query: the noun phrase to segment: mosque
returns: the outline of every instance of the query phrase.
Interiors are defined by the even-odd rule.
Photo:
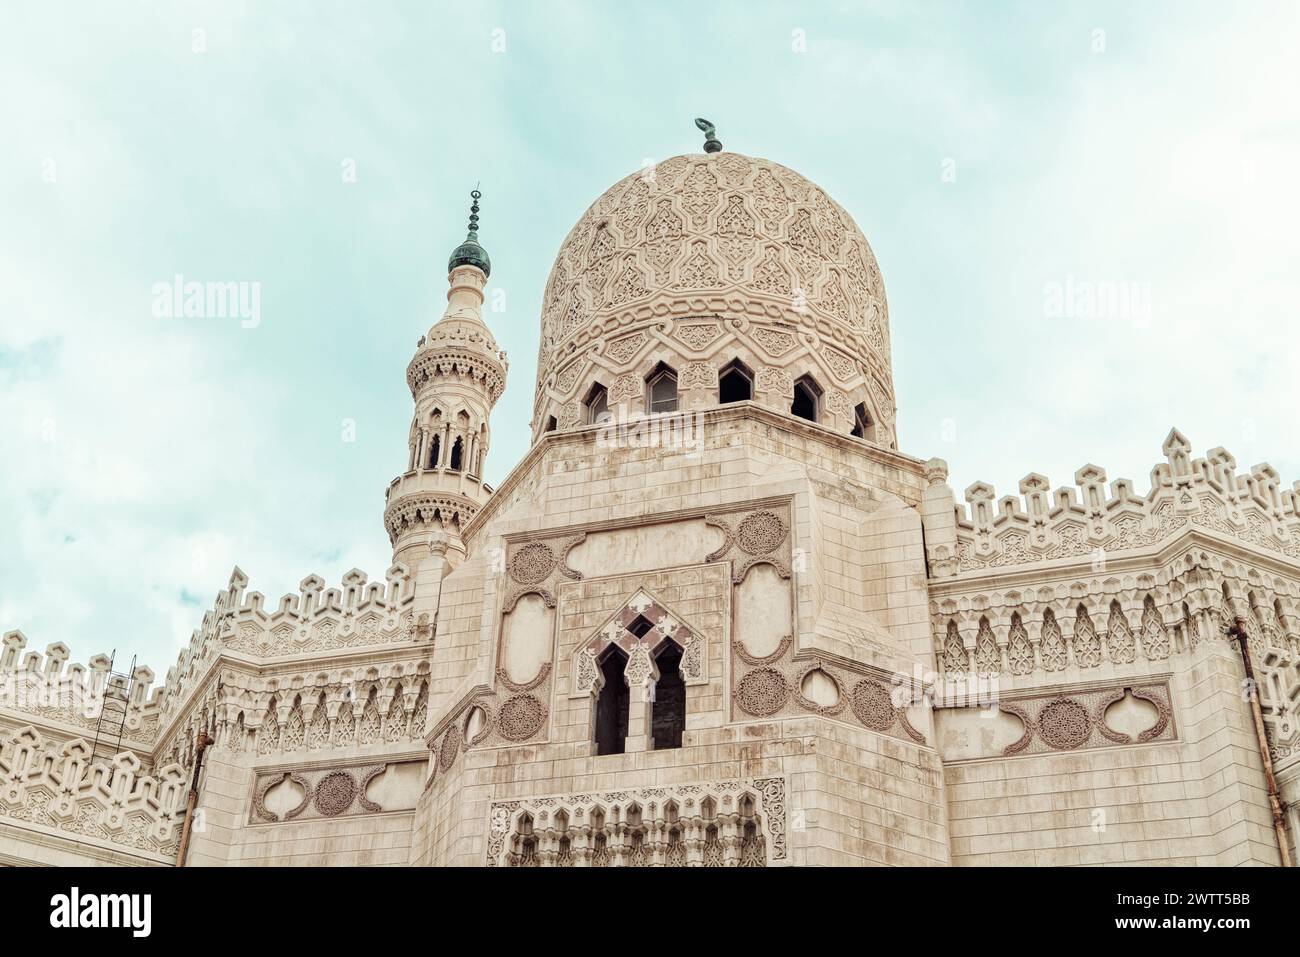
[[[484,483],[493,412],[509,370],[481,309],[491,267],[474,202],[467,239],[450,254],[446,312],[423,334],[405,371],[414,411],[382,513],[394,560],[380,581],[354,569],[336,585],[308,575],[296,593],[268,603],[237,567],[166,679],[101,655],[77,665],[61,643],[37,652],[14,630],[0,644],[0,863],[193,865],[664,866],[1290,865],[1300,826],[1300,490],[1263,464],[1243,474],[1223,447],[1198,457],[1181,431],[1169,432],[1146,491],[1089,463],[1063,488],[1030,471],[1011,495],[979,482],[956,494],[945,461],[899,445],[885,286],[872,249],[851,216],[814,182],[776,162],[726,151],[707,121],[703,152],[677,156],[622,178],[592,202],[562,242],[545,288],[529,450],[496,489]]]

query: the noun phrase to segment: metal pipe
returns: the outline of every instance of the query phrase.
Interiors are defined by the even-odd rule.
[[[1228,630],[1228,636],[1236,639],[1241,654],[1248,686],[1248,700],[1250,704],[1258,746],[1265,776],[1268,795],[1282,867],[1291,867],[1291,863],[1284,811],[1274,773],[1266,727],[1263,720],[1244,619],[1236,616],[1234,623]]]
[[[199,780],[204,752],[209,745],[213,743],[213,739],[204,731],[200,731],[197,736],[196,743],[195,763],[191,781],[191,785],[187,799],[186,812],[181,837],[179,842],[176,866],[180,867],[184,866],[187,852],[194,811],[198,796]]]

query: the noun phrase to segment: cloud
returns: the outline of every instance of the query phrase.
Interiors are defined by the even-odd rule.
[[[411,403],[403,375],[417,339],[443,310],[445,255],[463,236],[467,189],[484,189],[482,234],[508,308],[486,317],[511,357],[510,383],[495,412],[487,479],[496,485],[527,450],[542,286],[564,235],[596,195],[644,161],[700,148],[692,117],[709,115],[727,147],[782,161],[821,183],[858,219],[880,259],[890,301],[901,444],[909,454],[948,458],[958,490],[980,478],[1006,491],[1031,470],[1064,484],[1085,461],[1143,483],[1169,427],[1178,425],[1200,450],[1224,444],[1244,467],[1269,458],[1288,482],[1300,476],[1291,412],[1300,398],[1294,224],[1300,217],[1298,67],[1286,43],[1300,14],[1287,4],[1243,10],[1229,22],[1213,4],[979,7],[890,3],[865,5],[479,4],[450,17],[423,3],[273,13],[261,7],[22,10],[0,35],[2,122],[16,147],[0,158],[0,428],[1,628],[21,627],[36,647],[63,640],[80,660],[116,646],[164,672],[237,562],[271,603],[311,572],[333,582],[354,565],[381,577],[392,555],[381,526],[383,487],[403,467]],[[194,280],[261,282],[263,323],[253,331],[226,320],[153,320],[149,287],[179,272]],[[1067,281],[1145,283],[1152,299],[1149,321],[1047,317],[1043,286]],[[207,52],[191,51],[194,27],[206,29]],[[792,49],[792,30],[806,31],[807,53]],[[1091,52],[1097,27],[1106,29],[1106,52]],[[955,161],[956,182],[940,179],[945,159]],[[351,185],[339,173],[349,158],[359,174]],[[342,441],[344,419],[356,424],[356,442]]]

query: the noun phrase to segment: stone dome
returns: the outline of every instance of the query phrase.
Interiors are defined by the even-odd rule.
[[[644,366],[664,362],[675,368],[684,387],[715,387],[720,366],[736,358],[755,374],[755,398],[779,409],[798,377],[813,376],[824,399],[824,423],[848,431],[859,403],[869,410],[876,442],[894,446],[894,408],[887,311],[883,284],[873,252],[851,216],[804,176],[773,162],[730,152],[678,156],[625,177],[599,197],[571,230],[556,259],[545,290],[533,434],[583,423],[582,401],[596,382],[609,389],[611,403],[637,395]]]

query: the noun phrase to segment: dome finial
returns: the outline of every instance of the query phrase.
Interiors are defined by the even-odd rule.
[[[481,192],[476,188],[470,192],[472,200],[467,239],[477,242],[478,214],[480,208],[478,202],[481,197]]]
[[[704,147],[705,153],[714,153],[722,150],[722,143],[716,138],[716,129],[713,123],[704,118],[695,118],[695,124],[706,136]]]
[[[479,200],[482,194],[476,187],[470,194],[472,201],[470,212],[467,236],[464,242],[454,250],[449,260],[448,268],[449,272],[462,265],[471,265],[480,269],[486,278],[490,273],[490,260],[486,251],[478,242]]]

